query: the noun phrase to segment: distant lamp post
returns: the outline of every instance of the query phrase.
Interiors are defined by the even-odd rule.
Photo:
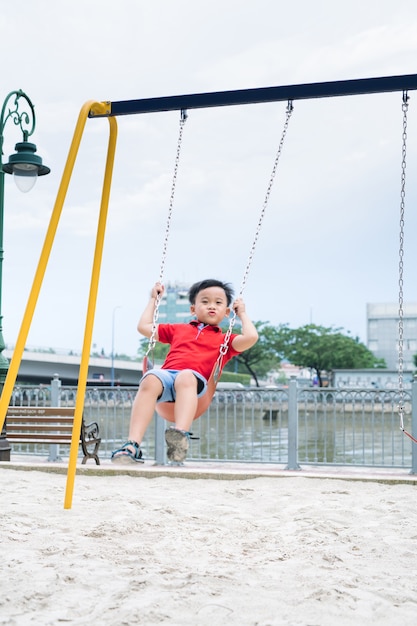
[[[3,352],[5,345],[3,337],[2,314],[2,275],[4,250],[3,248],[4,212],[4,193],[5,173],[13,174],[17,186],[23,192],[29,191],[34,185],[38,177],[49,173],[51,169],[42,164],[41,156],[36,154],[36,145],[27,140],[34,133],[36,121],[34,107],[27,95],[19,89],[8,94],[2,106],[0,117],[0,388],[2,389],[9,367],[9,363]],[[10,156],[7,163],[3,163],[3,134],[6,123],[11,119],[15,125],[19,127],[23,135],[22,140],[15,145],[16,152]],[[0,461],[10,460],[10,447],[5,436],[5,428],[0,435]]]
[[[112,333],[111,354],[111,386],[113,387],[115,383],[114,358],[115,359],[114,345],[115,341],[115,316],[116,310],[122,308],[120,305],[115,307],[114,308],[112,314]]]

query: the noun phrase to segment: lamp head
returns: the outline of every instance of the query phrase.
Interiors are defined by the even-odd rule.
[[[4,164],[2,169],[5,173],[14,174],[14,178],[17,186],[23,192],[29,191],[34,185],[38,176],[49,174],[50,168],[42,164],[42,158],[36,154],[36,145],[27,141],[16,143],[15,147],[16,153],[10,156],[8,163]]]

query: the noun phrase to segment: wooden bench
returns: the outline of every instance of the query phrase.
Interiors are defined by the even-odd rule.
[[[23,443],[40,444],[71,444],[74,415],[74,407],[33,407],[9,406],[7,413],[5,425],[6,429],[6,438],[12,443],[19,444]],[[83,417],[80,435],[80,443],[84,456],[82,460],[82,464],[86,463],[89,458],[94,459],[97,465],[101,464],[97,453],[101,442],[98,424],[94,422],[86,425]]]

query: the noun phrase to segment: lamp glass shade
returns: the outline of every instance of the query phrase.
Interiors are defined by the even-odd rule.
[[[37,180],[38,176],[38,167],[32,167],[28,169],[15,166],[13,170],[13,177],[16,185],[21,192],[26,193],[31,190],[34,186]]]

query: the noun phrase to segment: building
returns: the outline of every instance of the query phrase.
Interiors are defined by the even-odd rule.
[[[355,390],[362,389],[399,389],[399,378],[397,370],[383,369],[373,368],[375,369],[337,369],[333,371],[331,386],[335,388],[350,388]],[[403,375],[403,389],[410,389],[413,381],[413,373],[409,371],[404,370]]]
[[[165,287],[165,291],[161,300],[159,308],[159,314],[158,321],[162,323],[188,323],[192,318],[190,311],[190,304],[188,298],[188,291],[190,286],[182,283],[168,283]]]
[[[384,358],[388,370],[397,370],[399,355],[399,303],[367,303],[367,348],[378,358]],[[413,371],[415,368],[413,356],[417,354],[417,303],[403,303],[403,371]]]

